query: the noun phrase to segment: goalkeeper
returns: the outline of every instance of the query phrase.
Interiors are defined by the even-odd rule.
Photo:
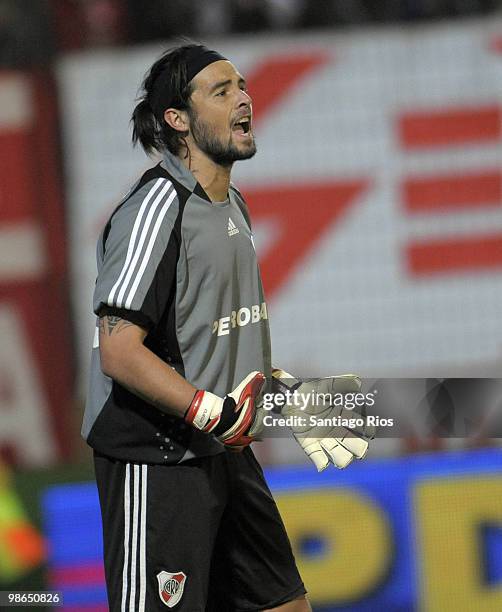
[[[200,45],[182,45],[167,52],[152,65],[144,81],[141,98],[133,112],[133,141],[141,144],[147,153],[159,152],[162,161],[145,172],[115,209],[100,235],[97,251],[98,269],[93,306],[97,316],[88,394],[82,433],[93,451],[103,525],[105,574],[110,612],[150,612],[172,608],[180,612],[223,612],[254,611],[307,612],[311,610],[280,515],[250,447],[261,428],[260,391],[271,369],[268,317],[246,204],[230,178],[233,163],[255,155],[251,101],[244,78],[225,57]],[[362,457],[366,447],[301,431],[293,431],[302,446],[319,468],[331,460],[340,465],[348,463],[348,455]]]

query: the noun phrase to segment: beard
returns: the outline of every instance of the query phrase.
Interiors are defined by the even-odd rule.
[[[236,161],[248,159],[254,156],[257,150],[253,136],[249,144],[243,144],[239,147],[232,141],[232,134],[226,143],[222,138],[219,138],[211,126],[201,121],[194,115],[190,117],[192,133],[193,138],[198,147],[215,163],[221,166],[226,167],[230,166]]]

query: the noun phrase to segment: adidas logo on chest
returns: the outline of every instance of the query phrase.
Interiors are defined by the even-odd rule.
[[[232,236],[239,233],[239,230],[235,224],[229,216],[228,221],[228,236]]]

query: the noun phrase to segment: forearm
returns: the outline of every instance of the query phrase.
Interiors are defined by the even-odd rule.
[[[255,402],[261,391],[265,378],[261,372],[252,372],[232,391],[222,398],[207,390],[197,389],[143,344],[148,331],[129,321],[113,315],[105,315],[99,319],[99,342],[102,372],[136,395],[165,412],[179,416],[196,429],[215,436],[219,441],[239,451],[251,443],[259,434],[262,419],[256,419]]]
[[[171,367],[145,346],[143,342],[146,332],[122,319],[107,316],[100,319],[100,346],[102,371],[107,375],[136,395],[164,412],[183,417],[194,396],[196,389]]]
[[[147,348],[142,346],[122,359],[114,371],[112,378],[133,393],[165,412],[183,417],[193,398],[196,390],[190,383]]]

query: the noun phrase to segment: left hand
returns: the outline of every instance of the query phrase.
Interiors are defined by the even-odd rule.
[[[338,394],[359,393],[361,386],[360,378],[352,374],[346,374],[302,383],[295,386],[295,391],[301,395],[303,408],[296,405],[286,405],[281,411],[282,416],[303,416],[305,424],[291,427],[294,436],[304,451],[314,464],[319,472],[327,468],[330,463],[341,469],[350,464],[354,458],[361,459],[366,455],[369,445],[369,440],[374,437],[374,428],[366,426],[350,428],[341,426],[315,425],[311,424],[311,415],[317,423],[322,419],[332,420],[338,417],[345,419],[353,419],[362,418],[360,414],[353,410],[348,410],[343,406],[333,405],[330,400]],[[293,377],[282,370],[273,370],[273,379],[279,380],[284,378],[287,386],[287,379]]]

